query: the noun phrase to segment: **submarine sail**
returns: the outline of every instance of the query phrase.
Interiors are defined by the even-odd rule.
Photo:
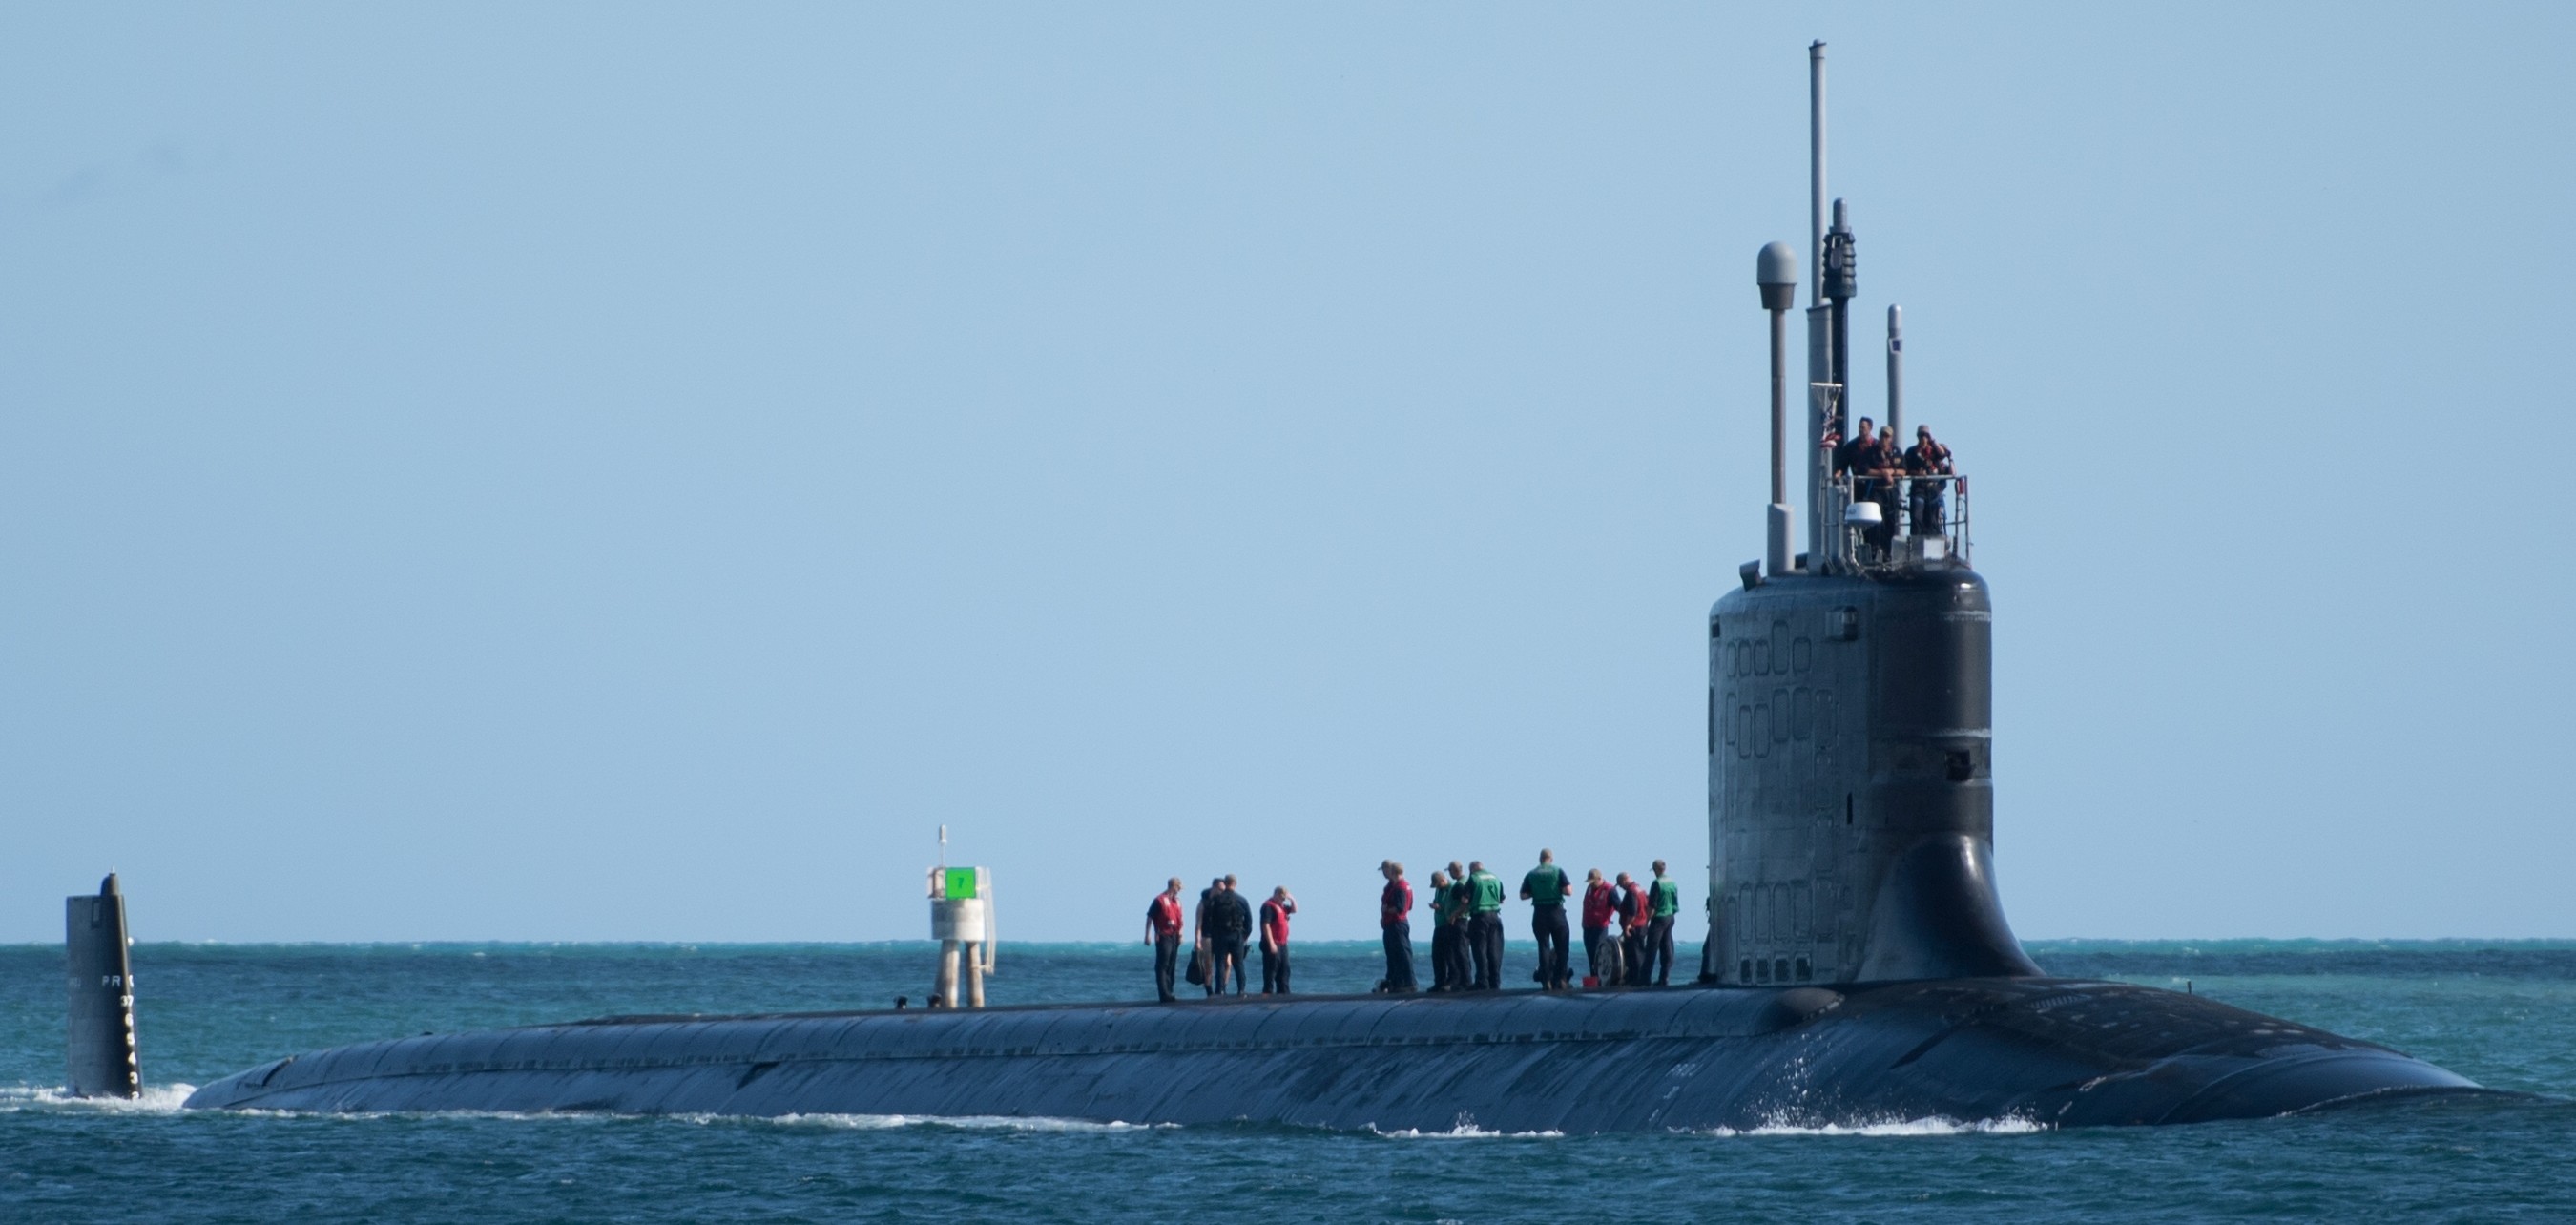
[[[1858,286],[1849,209],[1823,199],[1823,43],[1811,47],[1816,260],[1805,388],[1793,398],[1786,370],[1785,313],[1794,307],[1798,258],[1780,243],[1761,251],[1756,280],[1771,321],[1771,485],[1765,549],[1707,616],[1709,925],[1698,982],[1676,987],[1244,999],[718,1017],[633,1017],[364,1043],[276,1061],[206,1085],[188,1107],[330,1111],[488,1110],[1055,1117],[1149,1123],[1257,1121],[1350,1128],[1593,1132],[1865,1123],[1907,1119],[2020,1120],[2043,1126],[2174,1123],[2269,1116],[2396,1094],[2475,1091],[2473,1082],[2401,1053],[2199,997],[2124,983],[2046,978],[2005,922],[1993,875],[1992,608],[1986,581],[1972,569],[1967,479],[1942,469],[1892,476],[1881,461],[1853,464],[1849,308]],[[1807,454],[1805,551],[1796,550],[1787,476],[1792,436]]]

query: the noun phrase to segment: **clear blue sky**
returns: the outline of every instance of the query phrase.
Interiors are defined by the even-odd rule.
[[[1910,415],[1941,429],[1976,482],[1978,557],[1998,604],[1998,861],[2008,912],[2024,936],[2572,936],[2567,500],[2559,470],[2576,271],[2576,9],[2563,5],[1505,6],[19,5],[0,20],[0,940],[59,939],[60,899],[121,868],[144,939],[870,939],[926,935],[920,880],[938,823],[999,877],[1007,936],[1124,939],[1165,874],[1293,886],[1308,936],[1365,936],[1380,857],[1524,863],[1545,843],[1574,867],[1702,869],[1704,611],[1761,546],[1765,346],[1751,257],[1767,239],[1805,244],[1805,44],[1832,43],[1834,188],[1856,212],[1865,320],[1907,307]]]

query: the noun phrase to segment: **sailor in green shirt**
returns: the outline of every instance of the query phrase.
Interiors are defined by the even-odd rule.
[[[1667,986],[1674,955],[1673,926],[1680,907],[1679,885],[1667,877],[1665,861],[1657,860],[1653,864],[1654,877],[1649,890],[1650,921],[1646,954],[1647,965],[1656,969],[1655,985]]]
[[[1567,875],[1554,864],[1552,850],[1541,849],[1538,866],[1525,875],[1519,896],[1531,902],[1533,930],[1539,947],[1539,965],[1536,976],[1544,991],[1569,988],[1569,933],[1564,904],[1573,887]]]
[[[1474,990],[1501,990],[1501,960],[1503,949],[1503,932],[1500,915],[1504,897],[1502,882],[1479,861],[1471,861],[1466,886],[1469,921],[1467,938],[1474,965]]]

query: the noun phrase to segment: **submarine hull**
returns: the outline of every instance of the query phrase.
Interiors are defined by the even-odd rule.
[[[1179,1125],[1247,1121],[1344,1129],[1584,1133],[1848,1125],[1924,1119],[2020,1121],[2044,1127],[2173,1123],[2272,1116],[2390,1094],[2477,1090],[2471,1081],[2394,1051],[2192,996],[2121,983],[2037,978],[1997,978],[1750,990],[1726,987],[1457,997],[1373,996],[713,1018],[637,1017],[358,1044],[280,1061],[220,1080],[192,1094],[187,1107],[331,1112],[482,1111],[1061,1118]]]

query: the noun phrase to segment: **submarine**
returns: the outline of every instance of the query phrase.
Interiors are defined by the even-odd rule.
[[[1261,1123],[1358,1130],[1588,1133],[1849,1125],[1932,1119],[2055,1127],[2166,1124],[2276,1116],[2399,1096],[2483,1091],[2470,1080],[2400,1052],[2186,993],[2043,974],[2006,923],[1993,874],[1992,606],[1987,582],[1972,567],[1967,478],[1940,470],[1905,477],[1908,504],[1899,512],[1882,475],[1835,470],[1850,405],[1856,258],[1848,211],[1824,192],[1824,44],[1810,47],[1812,278],[1805,388],[1792,429],[1785,331],[1802,266],[1783,243],[1762,248],[1755,277],[1770,324],[1770,484],[1763,557],[1744,565],[1706,617],[1708,925],[1696,982],[1667,987],[1267,998],[731,1016],[622,1016],[483,1032],[390,1038],[281,1059],[214,1081],[186,1099],[190,1109],[344,1112],[475,1111],[785,1116],[1040,1117],[1150,1124]],[[1900,317],[1890,308],[1888,424],[1902,431]],[[1790,502],[1788,449],[1804,451],[1804,516]]]

